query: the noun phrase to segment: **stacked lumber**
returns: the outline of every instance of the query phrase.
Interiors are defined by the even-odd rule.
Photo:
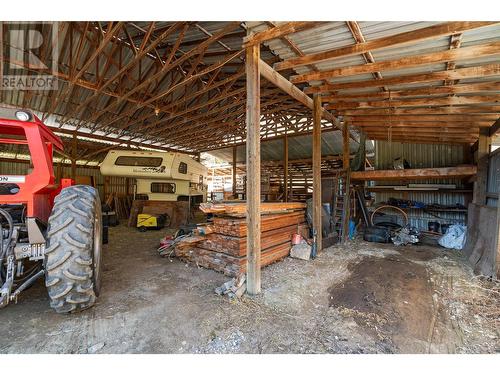
[[[204,203],[200,204],[200,210],[205,213],[209,213],[237,217],[246,217],[246,204],[239,202],[225,202],[223,203]],[[261,203],[260,210],[263,215],[275,213],[285,213],[297,210],[302,210],[306,208],[306,204],[298,202],[273,202],[271,203]]]
[[[188,237],[179,242],[175,248],[175,255],[183,260],[194,263],[199,266],[221,272],[233,278],[246,272],[247,232],[246,219],[241,217],[241,213],[246,209],[245,204],[203,204],[202,211],[216,214],[211,225],[200,226],[193,237]],[[294,233],[302,234],[307,231],[307,224],[305,224],[305,216],[304,205],[295,203],[290,204],[282,203],[277,204],[273,203],[264,208],[264,212],[270,213],[261,215],[261,266],[263,267],[280,260],[289,255],[291,248],[291,239]]]

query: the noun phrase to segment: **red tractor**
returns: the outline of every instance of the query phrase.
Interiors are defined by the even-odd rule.
[[[72,179],[61,179],[60,184],[56,184],[53,166],[53,151],[63,151],[63,142],[31,112],[9,108],[0,108],[0,146],[5,150],[14,147],[26,147],[30,157],[30,167],[26,175],[7,175],[0,172],[0,308],[17,299],[20,293],[32,285],[38,278],[45,277],[45,283],[52,308],[59,313],[76,312],[91,307],[99,294],[101,270],[102,227],[101,203],[97,189],[83,185],[73,185]]]

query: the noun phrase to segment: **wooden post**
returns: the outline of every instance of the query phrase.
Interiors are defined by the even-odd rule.
[[[348,232],[349,228],[350,210],[350,158],[349,135],[349,126],[347,121],[344,121],[342,130],[343,142],[343,169],[344,169],[346,178],[345,179],[344,197],[343,204],[344,204],[343,211],[342,234],[341,242],[346,242],[349,237]]]
[[[74,131],[72,140],[71,165],[71,179],[75,180],[76,176],[76,169],[77,149],[77,133],[75,132]]]
[[[284,201],[288,203],[288,137],[285,131],[285,136],[283,139],[283,158],[284,178]]]
[[[342,131],[343,143],[343,169],[347,171],[349,169],[350,165],[350,157],[349,136],[349,129],[348,124],[346,120],[344,120]]]
[[[104,196],[104,200],[106,200],[109,193],[110,177],[108,176],[104,176],[103,192]]]
[[[490,145],[490,140],[489,133],[487,128],[481,128],[478,141],[477,158],[477,169],[476,180],[474,184],[473,203],[480,205],[484,205],[486,202],[487,178],[488,174],[488,157]]]
[[[495,240],[496,258],[496,275],[498,279],[500,276],[500,194],[497,199],[497,222]]]
[[[316,232],[317,244],[317,250],[318,252],[322,250],[322,227],[321,216],[322,212],[321,191],[321,113],[322,109],[321,102],[321,97],[319,94],[315,94],[313,99],[314,103],[313,110],[313,132],[312,136],[313,140],[312,162],[313,178],[313,228]]]
[[[233,198],[236,198],[237,195],[236,190],[237,175],[236,171],[237,165],[237,146],[233,146],[232,151],[232,188]]]
[[[260,163],[260,74],[259,70],[260,50],[260,45],[258,44],[246,48],[246,86],[247,90],[246,123],[247,130],[246,141],[246,165],[247,171],[246,192],[247,210],[246,214],[247,230],[247,292],[251,295],[259,294],[261,290],[261,241],[260,204],[261,186]]]

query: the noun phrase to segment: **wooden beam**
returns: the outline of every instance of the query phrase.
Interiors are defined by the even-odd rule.
[[[312,110],[314,109],[314,105],[312,99],[284,77],[263,61],[261,59],[259,63],[259,68],[262,75],[265,79],[272,83],[308,108]],[[326,119],[333,121],[336,126],[339,126],[340,122],[331,114],[327,111],[321,108],[321,116]]]
[[[394,136],[390,138],[394,142],[396,141],[400,143],[413,144],[444,144],[466,146],[471,146],[474,141],[470,141],[465,139],[451,139],[438,137],[434,136],[430,137],[417,136],[415,137],[406,135],[397,137]],[[387,141],[387,134],[383,135],[375,135],[377,136],[369,135],[367,139],[374,140],[378,140]]]
[[[76,131],[76,133],[78,137],[83,137],[96,140],[116,143],[130,146],[139,147],[145,147],[153,149],[158,151],[169,152],[178,152],[188,154],[194,154],[194,152],[189,152],[173,148],[156,145],[148,143],[125,140],[119,138],[115,138],[110,136],[104,136],[80,131]],[[66,129],[60,128],[48,127],[57,134],[74,135],[75,131]],[[102,145],[106,147],[108,145]],[[98,144],[103,144],[101,143],[95,143]]]
[[[312,151],[313,187],[313,230],[316,235],[317,252],[322,251],[322,222],[321,217],[322,213],[321,190],[321,149],[322,145],[321,130],[321,117],[322,113],[321,100],[319,94],[315,94],[313,98],[314,105],[313,108],[313,120]],[[349,142],[349,138],[347,138],[347,142]]]
[[[477,157],[477,177],[474,182],[473,197],[473,203],[480,205],[486,204],[487,183],[488,175],[488,165],[491,139],[489,136],[489,129],[481,129],[479,136],[478,142]]]
[[[442,168],[422,168],[414,169],[392,170],[352,171],[351,173],[351,179],[354,180],[374,180],[372,181],[383,180],[429,179],[440,178],[462,178],[474,176],[477,171],[477,167],[473,165],[466,166],[462,166]]]
[[[496,134],[500,129],[500,119],[499,117],[491,127],[490,126],[489,133],[489,137],[492,137],[496,135]]]
[[[343,168],[347,171],[349,168],[350,160],[349,155],[350,157],[349,138],[348,140],[349,129],[349,125],[347,121],[344,121],[342,132],[343,148]]]
[[[327,105],[326,109],[340,110],[349,109],[353,110],[358,108],[362,109],[375,108],[389,108],[416,107],[421,106],[425,107],[430,106],[468,105],[475,104],[481,104],[485,103],[496,104],[500,103],[500,95],[491,95],[489,96],[481,95],[475,96],[458,96],[439,98],[423,98],[403,100],[387,100],[379,101],[357,102],[341,102],[334,104]]]
[[[352,34],[356,42],[356,43],[360,44],[361,43],[365,43],[366,41],[363,34],[358,22],[354,21],[346,21],[346,23]],[[375,61],[373,55],[369,50],[362,55],[366,63],[374,63]],[[379,72],[374,72],[373,75],[375,79],[382,79],[383,77],[381,73]],[[386,91],[385,87],[383,90]]]
[[[332,50],[290,59],[276,64],[274,68],[278,71],[330,60],[364,53],[393,46],[414,43],[438,37],[489,25],[496,23],[494,22],[450,22],[410,31],[366,42],[339,48]]]
[[[338,93],[322,96],[322,101],[325,102],[352,101],[358,101],[369,98],[374,99],[394,99],[415,96],[451,95],[454,94],[465,94],[489,92],[491,91],[496,92],[500,92],[500,81],[493,82],[489,82],[472,84],[465,84],[449,86],[435,86],[420,88],[382,92],[370,92],[342,93]]]
[[[255,295],[261,292],[261,230],[260,206],[261,192],[260,185],[261,181],[260,150],[260,74],[259,70],[260,64],[260,45],[256,44],[246,48],[246,58],[245,62],[246,68],[247,101],[246,110],[247,139],[246,146],[247,184],[246,190],[247,206],[246,218],[247,226],[247,292],[251,295]]]
[[[283,139],[283,158],[284,180],[284,201],[288,203],[288,183],[289,161],[289,152],[288,137],[285,131],[285,135]]]
[[[455,115],[451,114],[447,115],[429,115],[421,114],[419,115],[360,115],[362,116],[353,115],[345,116],[351,120],[351,124],[355,123],[378,122],[396,123],[399,122],[429,122],[441,125],[440,123],[473,123],[479,121],[488,121],[491,127],[491,122],[497,120],[498,115],[493,114],[471,115],[463,114],[465,115]]]
[[[476,122],[467,121],[459,122],[450,120],[449,122],[431,122],[409,121],[392,121],[389,119],[376,121],[350,121],[351,125],[360,127],[375,128],[379,128],[384,131],[388,128],[403,128],[418,127],[436,129],[436,130],[449,128],[462,129],[472,129],[476,130],[480,127],[490,128],[491,122],[489,121],[474,121]]]
[[[480,116],[496,114],[500,111],[500,106],[493,106],[477,105],[479,106],[463,107],[451,107],[429,108],[389,108],[385,109],[377,108],[372,108],[348,110],[342,110],[338,112],[345,116],[383,116],[406,115],[436,115],[436,118],[453,114],[454,115],[462,115],[466,114],[469,116]]]
[[[266,41],[273,39],[280,38],[289,34],[298,32],[307,29],[312,28],[317,26],[321,22],[314,22],[297,21],[293,22],[287,22],[275,27],[270,28],[266,30],[260,32],[252,33],[248,36],[244,38],[243,43],[243,47],[245,48],[252,45],[259,44]]]
[[[133,67],[145,56],[151,51],[162,41],[168,37],[169,35],[183,24],[182,22],[177,22],[170,27],[153,41],[149,44],[147,48],[145,46],[147,39],[145,38],[138,53],[111,77],[112,78],[107,79],[105,83],[97,86],[93,94],[86,98],[83,102],[79,104],[77,108],[70,113],[65,115],[64,118],[72,118],[75,114],[79,114],[82,109],[87,107],[89,103],[95,99],[99,94],[105,93],[104,90],[123,74],[129,70]]]
[[[319,92],[325,92],[352,89],[378,87],[426,82],[463,79],[481,77],[500,75],[500,64],[489,64],[487,65],[470,67],[451,70],[428,73],[422,73],[385,78],[378,80],[368,80],[349,82],[343,82],[327,84],[317,86],[307,87],[303,90],[307,94]]]
[[[76,165],[77,157],[78,143],[77,132],[73,133],[72,143],[71,156],[71,177],[74,181],[76,177]]]
[[[237,146],[233,146],[232,149],[232,186],[233,198],[237,197],[236,196],[236,191],[237,163]]]
[[[314,72],[291,76],[290,81],[295,84],[297,83],[321,80],[360,74],[373,73],[380,71],[405,69],[413,67],[426,65],[445,62],[452,60],[470,59],[500,54],[500,42],[489,43],[456,49],[436,52],[419,55],[415,55],[404,57],[399,59],[366,64],[362,65],[347,66],[319,72]]]

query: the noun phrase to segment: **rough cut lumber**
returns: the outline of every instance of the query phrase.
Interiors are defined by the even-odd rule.
[[[245,237],[238,237],[230,236],[214,233],[206,236],[202,241],[198,241],[196,246],[205,249],[228,254],[233,256],[242,257],[246,256],[247,249]],[[261,234],[261,252],[263,252],[269,248],[285,243],[290,243],[293,234],[302,232],[302,228],[296,225],[293,225],[264,232]]]
[[[296,226],[305,222],[305,215],[303,211],[277,215],[269,215],[261,216],[261,233],[284,227],[291,225],[296,225]],[[225,235],[240,237],[246,237],[247,233],[246,219],[239,219],[215,217],[213,220],[214,232]]]
[[[246,190],[247,196],[247,203],[244,207],[248,227],[247,246],[247,292],[252,295],[259,294],[261,290],[261,277],[260,270],[261,266],[260,235],[261,193],[260,136],[260,123],[261,119],[260,100],[260,74],[259,70],[260,54],[260,43],[246,48],[246,58],[245,62],[246,72],[247,101],[246,110],[246,124],[247,132],[246,139],[247,143],[246,148],[247,182]]]
[[[346,57],[393,46],[419,42],[425,40],[435,38],[441,36],[454,34],[468,30],[494,24],[494,22],[449,22],[432,26],[385,37],[366,42],[339,48],[337,49],[290,59],[275,64],[275,70],[281,70],[316,63],[342,57]]]
[[[246,257],[235,257],[230,255],[196,247],[191,249],[184,249],[181,251],[176,251],[176,255],[182,260],[191,262],[201,267],[211,269],[223,273],[228,276],[235,277],[247,271]],[[291,243],[285,243],[270,248],[264,251],[260,255],[260,267],[263,267],[280,260],[288,256],[291,248]]]
[[[247,203],[202,203],[200,206],[200,210],[205,213],[210,213],[238,217],[246,217]],[[267,202],[265,203],[261,203],[259,212],[257,216],[261,214],[269,214],[297,210],[301,210],[305,208],[307,204],[298,202],[281,202],[273,203]]]
[[[351,180],[394,180],[417,179],[455,178],[462,178],[474,176],[477,172],[477,167],[473,165],[466,165],[468,166],[463,166],[439,168],[424,168],[414,169],[392,170],[376,170],[351,172]]]
[[[313,99],[314,103],[313,110],[313,133],[312,138],[313,144],[312,157],[313,161],[312,165],[313,175],[313,234],[316,234],[316,246],[317,252],[322,251],[322,212],[321,197],[322,193],[321,184],[321,150],[322,146],[321,131],[321,112],[322,108],[321,103],[321,99],[319,94],[315,94]],[[348,132],[345,136],[347,140],[346,142],[349,143]]]

